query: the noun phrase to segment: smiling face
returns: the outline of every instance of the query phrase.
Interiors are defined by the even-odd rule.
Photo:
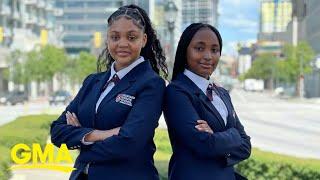
[[[115,61],[115,66],[116,72],[128,66],[133,62],[139,58],[141,50],[145,45],[147,41],[147,36],[140,27],[134,24],[132,19],[128,19],[125,17],[121,17],[113,22],[109,28],[107,34],[107,39],[108,49],[112,57]]]
[[[196,33],[193,37],[187,49],[187,69],[188,69],[196,74],[205,78],[208,79],[213,72],[217,66],[219,61],[220,55],[220,45],[218,39],[216,35],[211,29],[207,28],[203,28],[196,32]]]

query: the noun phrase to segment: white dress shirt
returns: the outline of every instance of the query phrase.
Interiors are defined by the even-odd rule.
[[[210,83],[209,80],[206,79],[194,73],[187,69],[184,70],[184,75],[185,75],[196,84],[197,87],[201,89],[201,90],[206,96],[207,87],[208,87]],[[227,121],[228,111],[226,106],[220,97],[213,91],[212,93],[213,95],[213,99],[211,102],[213,105],[217,110],[221,116],[224,121],[224,122],[226,126]]]

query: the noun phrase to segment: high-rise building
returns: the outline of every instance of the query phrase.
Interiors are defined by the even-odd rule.
[[[63,15],[57,18],[57,24],[63,25],[63,34],[62,38],[66,49],[68,53],[72,54],[76,54],[82,51],[90,51],[93,46],[93,40],[95,32],[99,32],[103,35],[100,37],[104,37],[106,31],[107,25],[107,19],[111,14],[113,12],[123,5],[123,0],[98,0],[94,1],[90,0],[56,0],[56,7],[63,9]]]
[[[320,22],[318,18],[316,18],[320,16],[320,5],[319,1],[315,0],[308,0],[306,4],[306,15],[305,19],[306,33],[306,39],[310,44],[314,50],[316,54],[320,54],[320,43],[319,45],[320,39]]]
[[[251,48],[252,47],[248,47],[244,46],[240,48],[238,52],[239,56],[238,54],[238,72],[239,74],[243,74],[247,72],[251,67],[252,63]]]
[[[6,56],[10,53],[11,50],[17,49],[21,51],[28,51],[32,50],[35,46],[40,44],[44,45],[48,43],[57,45],[61,45],[58,37],[59,33],[59,28],[55,24],[55,13],[57,9],[54,6],[54,0],[0,0],[0,92],[4,92],[10,90],[10,84],[8,87],[8,82],[4,78],[3,72],[9,67],[9,65],[6,60]]]
[[[151,20],[152,18],[153,20],[154,16],[155,0],[124,0],[124,5],[133,4],[137,5],[145,10],[148,14]]]
[[[63,15],[57,19],[57,24],[62,25],[64,30],[63,37],[64,46],[69,54],[77,54],[81,51],[92,51],[94,48],[94,34],[100,33],[103,40],[105,38],[105,34],[107,27],[107,18],[116,10],[123,5],[132,4],[136,4],[146,10],[149,15],[153,13],[153,5],[152,0],[94,0],[96,1],[88,0],[56,0],[56,7],[63,9]],[[100,46],[103,47],[104,43]]]
[[[218,13],[217,8],[218,10],[218,0],[196,0],[198,1],[192,0],[183,0],[182,3],[182,19],[183,17],[182,27],[183,29],[189,25],[190,24],[196,22],[200,22],[207,23],[211,25],[216,26],[218,25]]]
[[[260,15],[261,21],[260,32],[265,33],[282,32],[286,31],[286,28],[288,24],[291,20],[292,14],[292,5],[291,0],[263,0],[261,3],[261,17]]]
[[[318,18],[316,18],[320,16],[320,4],[318,0],[305,0],[305,4],[300,4],[300,8],[301,10],[302,8],[301,7],[305,7],[305,12],[300,13],[300,14],[305,15],[303,22],[305,27],[305,31],[304,35],[305,39],[313,49],[316,55],[312,63],[312,73],[308,75],[305,75],[305,93],[306,97],[310,98],[311,97],[320,97],[320,43],[319,45],[320,39],[320,22]]]
[[[56,0],[56,7],[63,9],[63,15],[57,19],[57,24],[62,25],[64,30],[63,37],[64,46],[69,54],[77,54],[81,51],[91,51],[98,47],[94,47],[94,34],[101,33],[102,42],[105,37],[107,26],[107,20],[109,16],[121,6],[131,4],[135,4],[143,8],[149,15],[152,20],[153,15],[154,5],[153,0],[94,0],[96,1],[88,0]],[[99,53],[99,47],[98,50],[93,52]],[[104,43],[100,46],[103,47]]]
[[[258,38],[259,40],[270,41],[278,40],[283,41],[287,41],[288,36],[287,38],[285,35],[286,30],[288,25],[292,18],[292,4],[291,0],[262,0],[260,6],[260,26]]]
[[[38,41],[42,30],[46,30],[51,36],[56,31],[55,20],[55,16],[54,11],[56,10],[54,7],[54,1],[50,0],[0,0],[0,26],[3,33],[1,38],[0,45],[7,47],[12,46],[12,43],[19,43],[13,40],[19,35],[21,36],[36,37]],[[20,41],[20,45],[26,45]]]

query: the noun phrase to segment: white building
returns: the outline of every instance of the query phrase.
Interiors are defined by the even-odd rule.
[[[54,0],[0,0],[0,37],[0,47],[2,52],[7,52],[0,54],[0,65],[1,63],[0,72],[0,85],[0,92],[5,92],[13,90],[14,83],[5,81],[2,73],[11,65],[6,60],[7,55],[13,50],[19,49],[18,50],[26,52],[32,50],[36,46],[40,44],[41,32],[45,32],[42,38],[43,43],[47,43],[54,44],[58,46],[62,46],[61,41],[59,41],[59,34],[61,34],[60,28],[55,25],[56,11],[57,10],[54,5]]]

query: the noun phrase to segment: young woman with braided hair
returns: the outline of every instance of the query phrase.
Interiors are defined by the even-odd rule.
[[[165,87],[165,83],[160,74],[166,77],[168,72],[161,46],[149,18],[144,10],[134,4],[118,8],[108,19],[108,23],[106,47],[100,56],[98,62],[98,73],[89,75],[84,81],[80,90],[75,98],[57,120],[51,124],[51,140],[58,148],[63,142],[71,149],[80,149],[80,153],[75,163],[75,169],[72,173],[70,179],[89,179],[98,180],[102,179],[115,180],[135,179],[140,180],[155,180],[159,179],[157,170],[154,165],[153,157],[155,146],[153,141],[154,131],[158,124],[158,120],[161,114],[162,102]]]

